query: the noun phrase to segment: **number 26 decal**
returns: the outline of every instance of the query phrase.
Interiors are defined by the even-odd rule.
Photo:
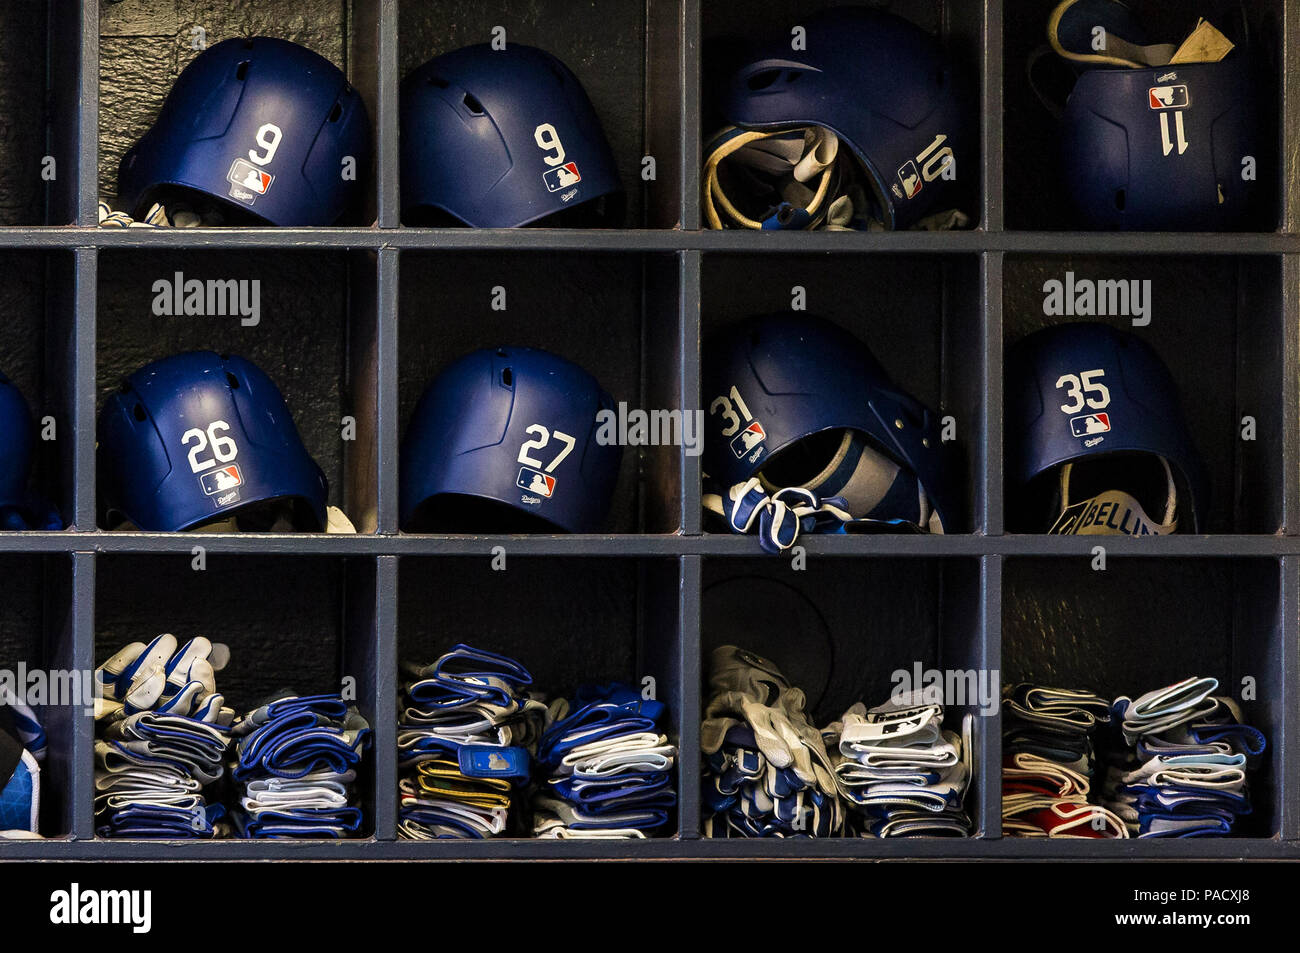
[[[551,431],[537,423],[526,428],[525,432],[534,436],[536,439],[525,441],[521,446],[517,460],[521,464],[535,468],[543,468],[546,473],[552,473],[574,448],[576,441],[574,437],[559,431]],[[529,455],[529,451],[540,450],[549,444],[551,437],[565,445],[548,464]]]
[[[193,473],[200,473],[214,467],[218,462],[227,463],[237,458],[238,448],[234,439],[223,434],[230,430],[230,426],[225,420],[216,420],[209,425],[206,432],[198,428],[190,429],[183,434],[181,440],[182,444],[189,447],[188,459]],[[212,456],[207,459],[201,459],[200,454],[210,447]]]

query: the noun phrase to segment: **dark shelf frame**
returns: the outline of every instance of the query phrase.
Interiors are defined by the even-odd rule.
[[[0,860],[276,859],[745,858],[1157,859],[1300,859],[1300,149],[1300,0],[1276,0],[1288,32],[1281,40],[1282,205],[1279,230],[1267,233],[1114,233],[1005,230],[1002,144],[1004,0],[981,0],[982,198],[978,228],[966,232],[833,234],[708,232],[699,229],[701,0],[646,0],[646,22],[678,31],[669,46],[679,60],[680,151],[672,162],[681,228],[612,231],[420,229],[399,226],[397,138],[398,0],[355,0],[353,29],[375,38],[376,222],[372,227],[311,229],[106,230],[97,228],[100,0],[50,0],[52,151],[75,174],[59,180],[49,198],[50,219],[69,225],[0,228],[0,250],[44,251],[57,274],[46,303],[48,327],[66,329],[66,343],[51,360],[66,377],[63,409],[73,438],[63,452],[70,492],[63,503],[74,529],[0,535],[0,552],[62,557],[71,607],[50,639],[57,664],[91,669],[95,652],[95,575],[100,554],[170,554],[186,560],[195,545],[213,554],[326,555],[374,560],[374,603],[362,626],[363,642],[348,648],[377,712],[397,711],[398,560],[410,556],[482,556],[504,544],[512,555],[671,559],[679,566],[678,679],[671,696],[681,708],[681,799],[678,836],[638,843],[503,841],[414,843],[397,842],[395,725],[377,724],[375,834],[366,840],[335,842],[119,842],[93,837],[92,722],[72,717],[64,749],[70,773],[68,836],[39,842],[0,842]],[[751,558],[757,550],[752,539],[701,533],[699,459],[681,455],[680,529],[677,533],[573,536],[421,536],[398,533],[396,463],[399,437],[397,372],[400,263],[405,252],[598,252],[675,256],[678,268],[680,398],[684,407],[699,407],[700,284],[710,253],[780,256],[796,253],[960,255],[977,257],[983,350],[976,355],[983,392],[980,447],[975,448],[977,532],[943,537],[866,536],[805,539],[809,559],[965,557],[979,561],[980,608],[978,657],[986,667],[1001,667],[1003,560],[1018,557],[1073,557],[1085,562],[1097,540],[1004,534],[1002,384],[1002,283],[1004,256],[1061,254],[1262,256],[1280,259],[1281,287],[1275,289],[1283,325],[1282,421],[1284,470],[1282,531],[1275,535],[1177,536],[1152,540],[1106,539],[1108,554],[1138,558],[1256,557],[1274,561],[1280,576],[1277,630],[1265,636],[1287,687],[1284,715],[1272,741],[1278,779],[1280,831],[1274,838],[1176,841],[1053,842],[1001,838],[999,716],[983,722],[977,759],[983,788],[976,810],[981,836],[968,840],[711,841],[699,837],[698,714],[701,704],[701,584],[703,559]],[[96,363],[97,319],[100,249],[251,249],[370,253],[374,278],[364,280],[374,324],[362,333],[373,354],[374,447],[365,465],[373,467],[375,532],[350,537],[305,535],[207,536],[104,532],[96,528],[95,463]]]

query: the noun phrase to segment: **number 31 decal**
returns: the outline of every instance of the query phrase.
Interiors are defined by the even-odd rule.
[[[533,435],[536,439],[525,441],[521,446],[517,460],[521,464],[535,468],[543,468],[546,473],[552,473],[574,448],[576,441],[574,437],[559,431],[550,431],[544,426],[534,424],[526,428],[525,432]],[[529,451],[542,449],[547,446],[552,436],[565,445],[548,465],[529,455]]]
[[[711,415],[721,411],[725,425],[722,431],[722,436],[732,436],[738,431],[742,422],[748,423],[753,419],[752,415],[737,389],[734,385],[730,388],[730,399],[726,396],[719,396],[712,401],[709,409]]]

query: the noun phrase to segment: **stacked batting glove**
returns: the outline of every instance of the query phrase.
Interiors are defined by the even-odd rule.
[[[1238,818],[1251,812],[1247,774],[1266,750],[1264,734],[1242,722],[1241,710],[1231,698],[1211,694],[1219,687],[1216,679],[1194,677],[1140,696],[1136,701],[1122,696],[1112,704],[1113,739],[1117,745],[1107,772],[1104,793],[1107,805],[1126,822],[1130,835],[1143,838],[1231,835]]]
[[[398,834],[402,839],[485,838],[506,832],[518,789],[531,779],[529,745],[535,745],[546,717],[546,706],[526,693],[533,677],[519,662],[504,656],[460,644],[434,662],[425,666],[406,665],[405,704],[399,721],[400,819]]]
[[[841,719],[822,732],[832,756],[839,790],[849,813],[849,833],[864,837],[931,836],[969,837],[973,828],[963,804],[972,773],[971,751],[972,715],[964,716],[962,736],[943,728],[944,710],[940,704],[927,704],[920,691],[869,710],[860,702],[849,708]]]
[[[243,838],[343,838],[357,835],[364,819],[355,795],[356,772],[372,734],[362,714],[337,694],[302,696],[286,691],[242,717],[230,730],[237,740],[237,761],[232,772],[238,787],[239,807],[232,813],[237,832]]]
[[[662,702],[644,699],[636,690],[622,684],[604,686],[581,686],[571,706],[561,698],[550,707],[551,721],[538,745],[537,761],[548,777],[533,800],[535,836],[556,838],[643,838],[666,825],[676,804],[674,769],[676,751],[660,728],[667,710]]]
[[[840,834],[845,823],[833,764],[820,732],[808,720],[804,693],[790,684],[772,662],[731,645],[716,648],[711,656],[709,689],[700,741],[705,758],[704,806],[706,837],[826,837]]]
[[[113,656],[96,672],[98,739],[95,745],[97,834],[102,837],[209,838],[215,836],[226,809],[219,803],[209,803],[203,792],[223,778],[225,757],[231,742],[230,725],[235,715],[215,688],[215,672],[224,667],[229,656],[227,647],[198,636],[179,648],[175,637],[165,633],[148,644],[132,643]]]
[[[1110,722],[1110,708],[1106,699],[1086,691],[1064,689],[1021,683],[1003,690],[1004,757],[1002,795],[1002,825],[1006,836],[1120,838],[1128,837],[1124,822],[1110,810],[1089,802],[1096,756],[1094,741],[1098,726]]]

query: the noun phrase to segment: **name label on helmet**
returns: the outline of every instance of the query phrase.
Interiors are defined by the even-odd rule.
[[[1067,506],[1049,531],[1053,535],[1122,535],[1131,536],[1164,535],[1176,531],[1176,523],[1166,526],[1152,520],[1133,497],[1121,491],[1108,491],[1095,497]]]

